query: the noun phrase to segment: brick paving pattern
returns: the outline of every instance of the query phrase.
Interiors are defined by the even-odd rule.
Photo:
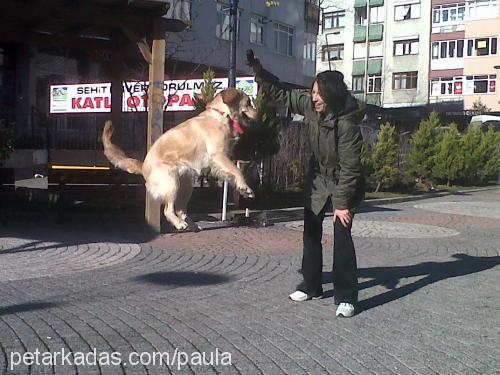
[[[351,319],[335,319],[330,273],[332,257],[331,217],[325,219],[324,283],[327,298],[295,304],[286,298],[300,280],[302,222],[285,221],[266,228],[239,227],[207,230],[196,233],[165,234],[147,241],[132,240],[126,230],[122,233],[83,229],[74,223],[70,226],[16,224],[0,229],[0,374],[11,374],[374,374],[498,374],[500,370],[500,287],[499,281],[500,221],[498,206],[500,194],[498,190],[446,196],[414,202],[366,206],[356,217],[353,231],[358,257],[360,289],[360,313]],[[131,353],[206,353],[231,352],[231,365],[189,363],[183,366],[133,365],[124,361],[120,365],[17,365],[11,370],[11,353],[54,352],[63,350],[74,352],[120,353],[123,360]]]

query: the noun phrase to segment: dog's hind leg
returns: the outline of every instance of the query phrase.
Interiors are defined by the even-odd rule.
[[[194,231],[198,231],[202,229],[192,220],[187,216],[187,206],[191,197],[193,190],[193,177],[189,172],[179,176],[180,185],[177,193],[177,197],[175,203],[175,212],[178,217],[183,220],[186,221],[190,229]]]
[[[181,230],[188,228],[188,225],[184,219],[177,216],[174,209],[177,196],[180,184],[177,170],[163,166],[155,166],[155,167],[147,178],[146,187],[153,197],[158,198],[163,200],[165,206],[164,209],[164,215],[169,222],[174,225],[176,229]]]
[[[176,198],[175,203],[175,213],[180,219],[185,220],[187,216],[187,206],[193,192],[192,175],[187,173],[179,176],[179,187]]]

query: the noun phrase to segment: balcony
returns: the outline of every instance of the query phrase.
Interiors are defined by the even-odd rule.
[[[372,75],[381,74],[382,70],[382,59],[370,59],[368,62],[368,75]],[[364,75],[365,73],[365,60],[356,60],[358,61],[353,61],[353,68],[352,75],[355,76]]]
[[[369,34],[369,41],[381,41],[383,38],[383,24],[374,24],[370,25]],[[354,31],[354,37],[353,42],[362,42],[366,41],[366,26],[360,25],[356,25]]]
[[[320,7],[317,5],[310,2],[306,0],[305,5],[305,20],[306,32],[311,33],[317,35],[319,31],[320,17]]]
[[[368,93],[366,96],[366,104],[373,105],[381,107],[382,106],[381,97],[381,93]],[[355,93],[354,96],[357,100],[363,101],[365,100],[364,95],[364,93],[360,92],[362,93]]]

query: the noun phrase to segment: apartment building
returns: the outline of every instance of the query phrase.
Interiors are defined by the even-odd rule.
[[[431,84],[429,98],[431,103],[446,104],[455,103],[455,108],[468,110],[473,108],[474,104],[480,102],[495,111],[500,110],[499,95],[496,81],[498,72],[494,67],[500,65],[500,55],[498,51],[498,42],[500,31],[500,17],[498,0],[476,0],[464,2],[445,0],[432,0],[431,58],[430,70]]]
[[[428,48],[430,20],[425,15],[430,12],[430,5],[427,1],[411,0],[372,0],[367,5],[367,0],[345,1],[331,1],[322,2],[322,27],[318,37],[319,51],[317,70],[336,69],[343,72],[349,87],[358,98],[365,100],[369,103],[388,108],[426,105],[427,101],[428,64],[429,56]]]
[[[293,0],[281,1],[277,7],[268,7],[264,0],[240,0],[238,6],[237,57],[237,70],[239,74],[252,74],[245,62],[245,51],[251,48],[260,59],[263,65],[285,82],[298,86],[309,87],[316,73],[316,43],[320,13],[319,0]],[[174,61],[175,71],[170,68],[169,73],[180,77],[194,74],[200,77],[202,68],[209,66],[226,75],[229,65],[230,31],[229,18],[230,0],[221,1],[192,0],[184,2],[184,11],[188,16],[191,27],[184,32],[173,35],[168,39],[167,56]]]
[[[500,70],[494,67],[500,65],[497,51],[500,26],[498,0],[475,0],[458,2],[454,0],[370,0],[367,6],[367,0],[330,0],[322,3],[321,29],[318,38],[318,57],[317,70],[336,69],[342,71],[349,86],[357,97],[384,108],[400,108],[431,106],[459,111],[472,108],[474,102],[479,100],[494,111],[500,110],[497,77]]]

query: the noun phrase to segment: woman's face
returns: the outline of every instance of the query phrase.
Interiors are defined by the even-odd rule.
[[[312,87],[312,91],[311,94],[313,103],[315,107],[316,112],[323,114],[327,113],[327,106],[320,94],[318,84],[319,83],[315,82],[314,83]]]

